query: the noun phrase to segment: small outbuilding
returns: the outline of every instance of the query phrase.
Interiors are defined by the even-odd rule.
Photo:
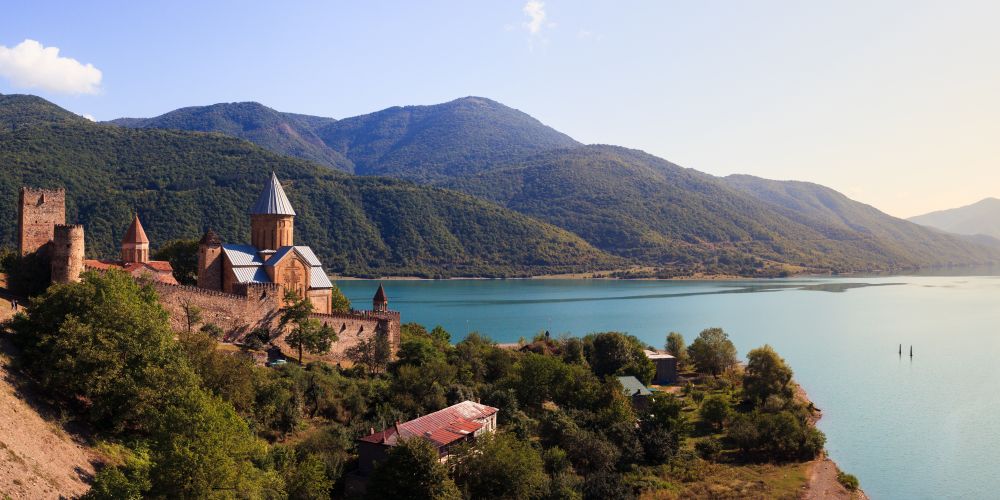
[[[465,401],[403,423],[397,423],[379,432],[372,430],[370,434],[358,439],[359,471],[363,477],[372,472],[377,464],[385,460],[389,449],[405,439],[418,438],[427,440],[437,450],[441,462],[446,460],[452,447],[462,443],[472,441],[481,434],[496,432],[498,409],[471,401]]]
[[[623,388],[624,394],[630,397],[632,405],[636,410],[644,410],[648,405],[648,400],[654,394],[634,376],[620,376],[616,378]]]
[[[677,359],[671,354],[661,351],[646,350],[644,351],[648,359],[652,360],[656,368],[656,373],[652,382],[657,385],[668,385],[677,382]]]

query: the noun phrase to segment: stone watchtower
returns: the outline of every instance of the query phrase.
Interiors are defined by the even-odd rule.
[[[53,226],[53,233],[51,260],[51,278],[53,283],[66,283],[79,281],[84,267],[83,263],[85,250],[84,229],[83,225],[72,225],[60,224]]]
[[[136,214],[122,241],[121,250],[121,260],[125,263],[145,263],[150,261],[149,251],[149,240]]]
[[[221,240],[215,232],[209,228],[199,242],[198,257],[198,264],[197,287],[215,290],[222,290],[222,249]]]
[[[42,250],[54,237],[54,227],[59,224],[65,224],[65,191],[61,189],[51,190],[22,187],[20,191],[19,206],[20,215],[18,232],[20,254],[24,255]]]
[[[293,222],[296,214],[288,200],[274,172],[272,172],[272,176],[251,211],[251,244],[260,251],[274,250],[293,245]]]
[[[374,297],[373,298],[373,311],[377,313],[388,313],[388,300],[382,284],[380,284]]]

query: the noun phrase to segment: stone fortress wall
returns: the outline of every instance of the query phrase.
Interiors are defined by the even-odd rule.
[[[153,280],[147,280],[158,293],[162,305],[168,313],[171,327],[178,332],[187,328],[185,306],[197,306],[201,311],[201,325],[210,323],[219,326],[224,332],[223,341],[238,342],[248,333],[258,328],[266,328],[271,332],[272,342],[290,356],[294,351],[283,340],[290,328],[277,332],[283,305],[283,291],[278,284],[254,284],[237,286],[233,294],[192,286],[171,285]],[[50,256],[53,281],[59,283],[78,281],[84,268],[85,241],[83,225],[65,225],[65,193],[64,189],[48,190],[23,187],[20,192],[19,209],[19,247],[22,255],[42,251]],[[388,335],[393,352],[397,352],[400,341],[400,314],[394,311],[352,311],[348,313],[314,314],[313,317],[332,327],[339,336],[329,353],[318,358],[332,363],[344,360],[346,351],[356,345],[359,341],[383,332]],[[209,255],[199,254],[199,261],[218,260],[218,254]]]
[[[280,286],[274,285],[255,285],[247,287],[233,294],[190,286],[172,285],[150,281],[160,296],[160,301],[169,314],[171,326],[176,332],[187,329],[185,307],[196,306],[201,310],[202,324],[213,324],[223,329],[223,341],[234,342],[241,341],[245,335],[258,328],[264,328],[272,332],[272,342],[290,356],[297,351],[283,341],[291,326],[284,331],[278,332],[282,303]],[[393,353],[398,350],[400,342],[400,316],[398,312],[392,311],[381,313],[370,311],[353,311],[349,313],[317,314],[311,316],[333,328],[339,337],[327,354],[313,358],[335,363],[345,360],[347,350],[356,345],[360,340],[369,338],[381,332],[387,333]]]
[[[54,229],[56,225],[65,224],[65,191],[61,189],[50,190],[22,187],[19,196],[19,215],[18,238],[21,255],[37,252],[47,246],[54,237]]]

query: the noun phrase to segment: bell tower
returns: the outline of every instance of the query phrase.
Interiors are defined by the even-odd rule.
[[[293,226],[295,213],[283,189],[274,172],[251,211],[251,244],[259,250],[276,250],[286,246],[294,246],[293,233]]]
[[[149,261],[149,240],[139,220],[137,215],[135,215],[132,222],[125,235],[122,242],[121,253],[121,260],[126,263],[144,263]]]

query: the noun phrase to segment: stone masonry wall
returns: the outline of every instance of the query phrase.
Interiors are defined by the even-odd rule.
[[[280,315],[280,304],[276,293],[266,296],[244,296],[186,286],[171,285],[152,282],[160,296],[161,303],[170,315],[171,327],[177,331],[187,329],[185,310],[185,305],[189,304],[201,308],[202,324],[215,324],[224,330],[224,340],[230,341],[242,338],[246,334],[259,327],[274,328]]]
[[[22,256],[40,250],[53,239],[55,225],[65,224],[65,191],[61,189],[53,190],[38,189],[23,187],[20,192],[19,201],[19,249]]]
[[[186,329],[185,303],[201,308],[202,324],[212,323],[223,329],[225,341],[236,341],[258,327],[264,327],[274,332],[280,319],[281,295],[267,286],[250,287],[246,289],[246,295],[226,293],[187,286],[170,285],[153,282],[164,308],[168,311],[172,328],[178,331]],[[388,334],[393,353],[398,351],[400,339],[400,316],[398,312],[376,313],[369,311],[354,311],[350,313],[314,314],[313,317],[334,328],[338,336],[329,353],[318,357],[312,356],[307,357],[334,363],[346,360],[345,352],[357,344],[360,339],[369,338],[383,328]],[[284,338],[290,328],[286,326],[286,330],[272,340],[288,357],[297,357],[297,351],[286,344]]]

